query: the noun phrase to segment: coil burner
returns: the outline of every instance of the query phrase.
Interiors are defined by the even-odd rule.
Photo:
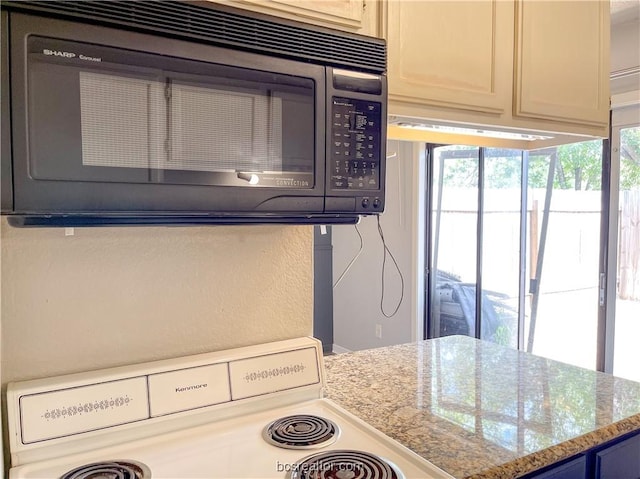
[[[350,450],[333,450],[314,454],[303,459],[292,467],[291,479],[404,479],[402,472],[392,463],[372,454],[360,451]]]
[[[151,479],[151,471],[147,466],[141,463],[129,460],[123,461],[117,461],[92,463],[83,465],[64,474],[60,479]]]
[[[328,419],[313,415],[293,415],[280,418],[269,424],[265,429],[263,434],[266,441],[279,447],[290,449],[308,449],[325,447],[336,441],[339,435],[339,429],[337,425]]]

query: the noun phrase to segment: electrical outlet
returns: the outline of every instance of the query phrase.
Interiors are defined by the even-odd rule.
[[[375,327],[375,334],[376,338],[381,339],[382,337],[382,325],[380,324],[376,324]]]

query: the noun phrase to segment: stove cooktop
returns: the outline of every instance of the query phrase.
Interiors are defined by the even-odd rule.
[[[304,338],[223,353],[186,358],[91,374],[11,385],[8,392],[12,461],[10,479],[43,477],[73,479],[132,477],[137,479],[158,478],[295,479],[451,479],[447,474],[330,401],[320,397],[323,381],[321,349],[314,339]],[[132,378],[142,378],[147,388],[136,392],[137,383]],[[213,374],[212,366],[222,369],[229,376]],[[108,403],[101,410],[99,398]],[[85,476],[82,467],[90,468]]]

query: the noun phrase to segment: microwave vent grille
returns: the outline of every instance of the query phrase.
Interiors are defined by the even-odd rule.
[[[250,51],[334,66],[381,73],[386,72],[386,44],[384,40],[346,33],[271,17],[212,4],[204,5],[180,1],[138,0],[91,1],[82,0],[78,1],[35,1],[3,2],[3,5],[20,10],[35,11],[57,15],[67,18],[79,18],[103,25],[124,27],[138,31],[151,32]]]

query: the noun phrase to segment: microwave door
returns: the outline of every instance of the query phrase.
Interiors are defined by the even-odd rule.
[[[323,213],[324,209],[324,134],[321,127],[325,119],[323,68],[274,59],[268,72],[237,65],[251,62],[234,55],[235,66],[158,55],[34,36],[29,39],[30,49],[24,71],[27,77],[26,87],[15,94],[27,103],[26,128],[18,132],[29,146],[25,162],[16,164],[15,177],[20,186],[15,195],[15,210],[34,213],[154,211],[211,215],[270,213],[288,215]],[[58,52],[82,52],[100,61],[42,54],[45,49]],[[212,61],[223,57],[212,55]]]

